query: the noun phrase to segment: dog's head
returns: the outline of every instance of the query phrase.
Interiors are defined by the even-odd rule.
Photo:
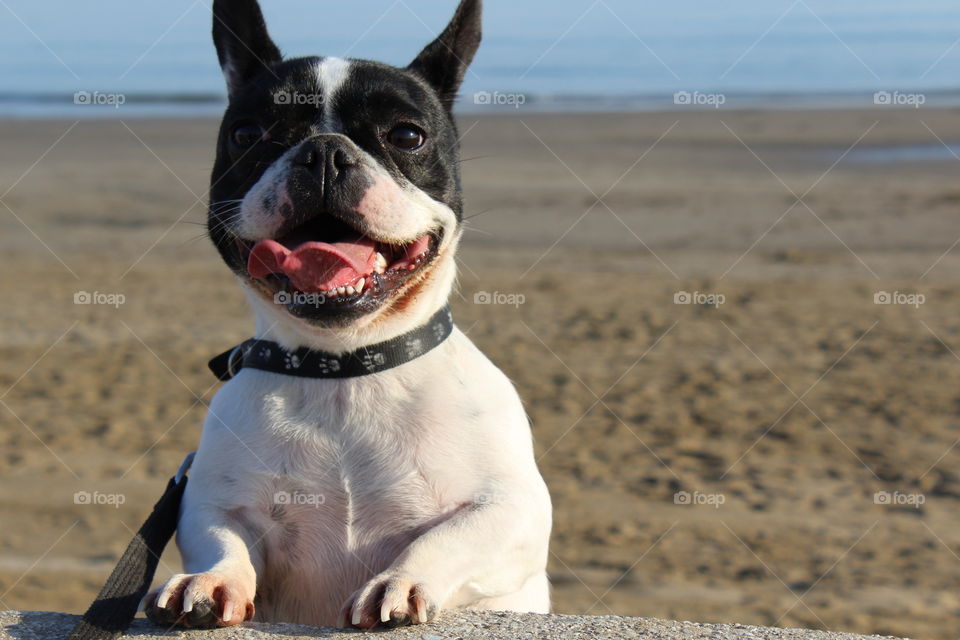
[[[228,87],[229,102],[220,131],[212,179],[209,234],[227,264],[245,283],[255,303],[277,322],[294,323],[304,332],[404,321],[436,310],[449,295],[454,275],[453,251],[459,239],[462,215],[458,135],[451,111],[458,90],[481,39],[481,0],[463,0],[449,25],[406,69],[369,61],[324,57],[284,59],[268,33],[257,0],[215,0],[213,37]]]

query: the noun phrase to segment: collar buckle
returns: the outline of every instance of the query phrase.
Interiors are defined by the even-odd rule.
[[[226,365],[227,373],[231,379],[235,377],[243,367],[244,352],[243,345],[238,345],[229,354]]]

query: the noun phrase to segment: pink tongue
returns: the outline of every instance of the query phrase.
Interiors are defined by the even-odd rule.
[[[369,239],[333,243],[307,242],[292,251],[274,240],[262,240],[253,247],[248,260],[248,271],[253,278],[263,278],[271,274],[283,274],[288,276],[297,290],[310,293],[327,291],[353,284],[357,279],[373,272],[375,267],[376,243]]]

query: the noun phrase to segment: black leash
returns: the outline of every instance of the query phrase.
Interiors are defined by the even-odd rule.
[[[193,456],[192,452],[184,461],[175,477],[171,478],[164,493],[127,548],[95,600],[70,633],[67,640],[113,640],[126,632],[135,616],[139,605],[149,589],[161,555],[166,545],[175,532],[178,520],[180,505],[187,481],[186,472],[192,462]]]
[[[319,378],[343,378],[369,375],[402,365],[426,353],[441,344],[452,332],[454,325],[449,307],[444,307],[432,317],[428,323],[396,338],[344,354],[332,354],[303,348],[290,352],[272,341],[249,340],[211,360],[209,366],[219,380],[229,380],[245,367],[300,377]],[[166,490],[123,554],[95,600],[70,633],[67,640],[114,640],[127,631],[135,616],[140,603],[150,588],[161,554],[177,528],[180,507],[187,480],[186,473],[192,463],[194,453],[185,459],[176,476],[169,481]]]
[[[365,376],[400,366],[426,353],[439,345],[451,334],[454,324],[449,307],[443,307],[425,325],[392,339],[343,354],[336,354],[304,348],[288,351],[275,342],[263,340],[248,340],[214,358],[208,365],[217,378],[223,381],[231,380],[242,368],[250,368],[292,376],[310,378],[345,378]]]

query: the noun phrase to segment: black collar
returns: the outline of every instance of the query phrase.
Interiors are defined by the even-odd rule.
[[[209,367],[216,377],[223,381],[231,380],[242,368],[250,368],[287,375],[309,378],[346,378],[363,376],[387,370],[409,362],[437,347],[451,334],[454,325],[450,309],[447,305],[433,316],[425,325],[387,341],[365,347],[340,355],[304,348],[288,351],[275,342],[255,339],[248,340],[209,361]]]

